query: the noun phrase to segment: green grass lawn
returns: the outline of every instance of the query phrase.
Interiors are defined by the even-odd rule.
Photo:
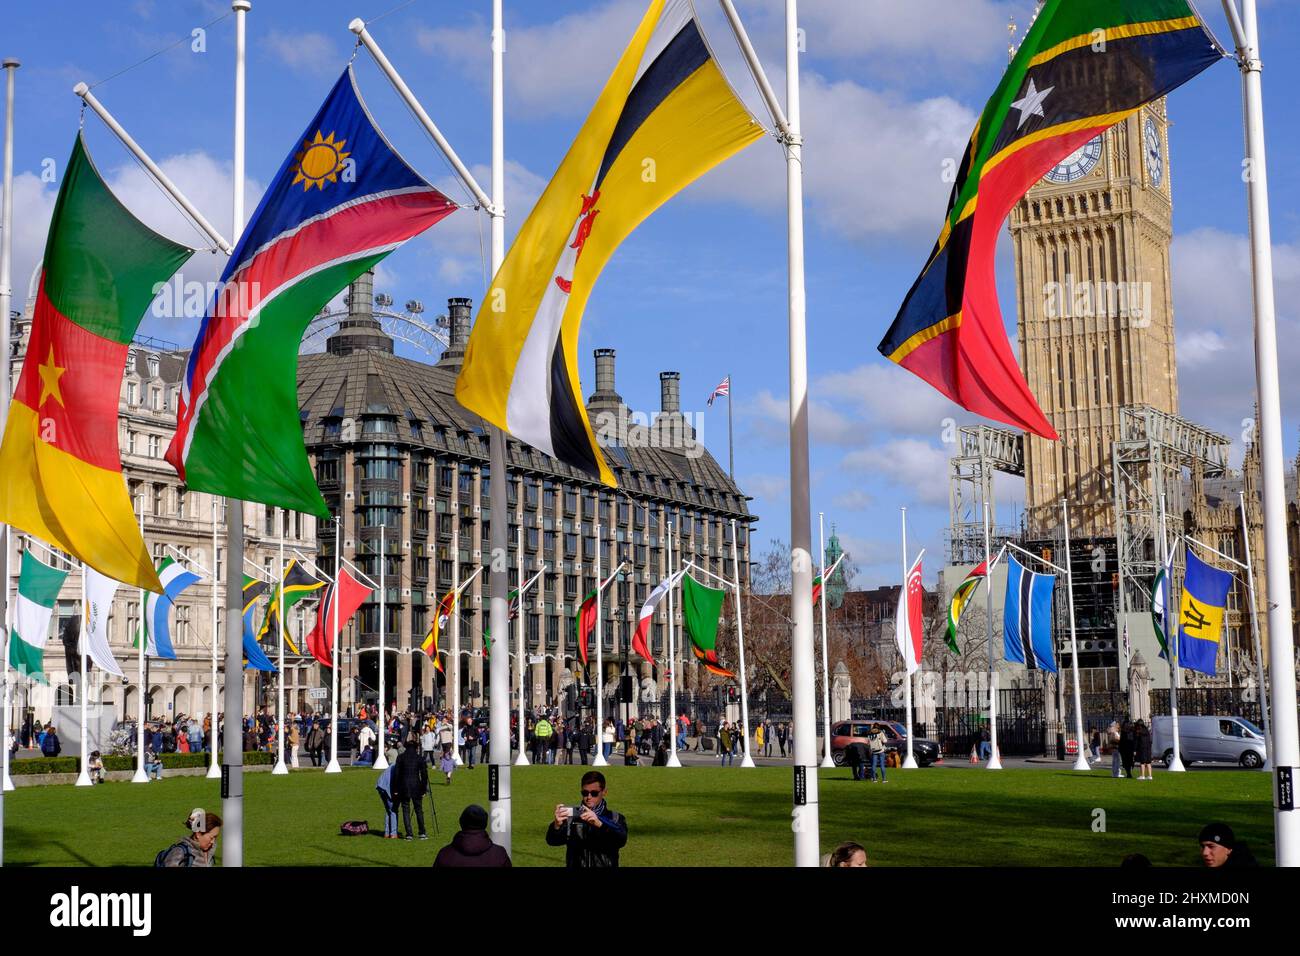
[[[934,768],[890,773],[887,785],[853,782],[847,769],[820,771],[822,852],[849,838],[867,846],[872,866],[1115,866],[1126,853],[1143,852],[1157,865],[1198,865],[1196,834],[1209,820],[1227,820],[1265,864],[1272,864],[1273,844],[1270,775],[1231,771],[1157,775],[1154,783],[1111,778],[1108,770],[1082,774],[1063,769],[985,771]],[[620,860],[627,866],[787,866],[792,860],[790,769],[614,767],[606,769],[610,804],[629,818],[630,841]],[[441,831],[425,843],[339,836],[340,822],[363,818],[382,833],[383,819],[372,770],[356,769],[331,777],[307,768],[282,778],[263,773],[245,775],[245,861],[247,865],[426,866],[456,830],[460,810],[471,801],[486,804],[486,770],[458,771],[451,786],[433,784]],[[5,795],[5,866],[151,865],[156,852],[184,836],[183,821],[196,805],[220,812],[218,783],[201,777],[177,777],[144,786],[116,782],[91,788],[52,786],[22,788]],[[514,863],[518,866],[561,866],[564,850],[546,847],[542,835],[556,803],[577,803],[582,768],[556,766],[513,769]],[[1104,811],[1105,832],[1093,831],[1096,810]]]

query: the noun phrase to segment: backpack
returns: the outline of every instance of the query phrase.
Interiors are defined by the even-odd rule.
[[[184,859],[182,866],[187,867],[193,867],[193,855],[191,847],[187,841],[180,841],[157,853],[154,863],[155,868],[166,867],[165,860],[172,850],[178,847],[182,848]]]
[[[366,821],[348,821],[340,826],[342,835],[352,836],[359,835],[366,835],[370,832]]]

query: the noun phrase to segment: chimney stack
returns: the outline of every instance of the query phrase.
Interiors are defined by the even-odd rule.
[[[468,298],[448,298],[447,320],[450,343],[437,364],[449,366],[458,369],[462,365],[470,332],[472,317],[472,300]]]
[[[660,373],[661,389],[661,411],[666,414],[675,414],[680,413],[680,373],[675,371],[665,371]]]
[[[615,393],[615,350],[608,348],[595,349],[596,395],[601,396]]]
[[[336,332],[326,340],[326,352],[335,355],[346,355],[360,351],[373,351],[394,352],[394,343],[374,314],[373,269],[357,277],[350,285],[346,298],[348,316],[340,320]]]

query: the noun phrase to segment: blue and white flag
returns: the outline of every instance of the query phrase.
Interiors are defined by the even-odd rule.
[[[1030,572],[1008,553],[1007,584],[1004,605],[1004,651],[1006,660],[1024,664],[1029,668],[1057,672],[1052,646],[1052,610],[1055,575]]]
[[[146,655],[167,659],[176,659],[176,654],[170,637],[169,624],[170,613],[176,599],[183,591],[198,581],[200,577],[169,557],[165,557],[158,569],[159,578],[164,588],[164,594],[148,593],[146,601],[145,623],[147,634]]]

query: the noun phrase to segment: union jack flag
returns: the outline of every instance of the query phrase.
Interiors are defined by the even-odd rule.
[[[711,407],[715,399],[719,397],[729,397],[730,380],[728,375],[717,385],[707,401],[707,406]]]

